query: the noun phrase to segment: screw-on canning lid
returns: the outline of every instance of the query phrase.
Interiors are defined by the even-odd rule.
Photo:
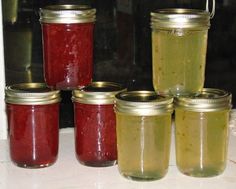
[[[164,96],[158,95],[153,91],[131,91],[127,92],[123,92],[116,95],[115,104],[115,111],[118,113],[122,113],[130,115],[141,116],[151,116],[161,114],[172,113],[173,111],[173,98],[171,97]]]
[[[154,29],[172,29],[177,28],[196,29],[208,29],[210,26],[210,13],[206,11],[201,10],[189,9],[159,9],[159,10],[152,12],[151,13],[151,27]]]
[[[61,100],[60,96],[60,92],[57,90],[53,90],[49,88],[43,83],[21,83],[19,84],[11,85],[6,87],[5,90],[5,101],[6,103],[24,105],[40,105],[51,104],[59,102]]]
[[[75,90],[72,93],[72,101],[81,103],[86,104],[114,104],[115,95],[120,92],[125,90],[123,86],[117,83],[109,82],[97,81],[99,82],[94,82],[87,86],[83,88]]]
[[[218,89],[207,88],[203,89],[201,93],[197,95],[193,96],[189,96],[179,97],[174,100],[176,108],[182,108],[190,111],[194,111],[203,112],[201,111],[207,112],[219,110],[222,110],[231,109],[231,102],[232,96],[229,92],[222,90]]]
[[[50,6],[46,6],[45,8],[41,8],[40,11],[40,22],[43,23],[88,23],[93,22],[95,21],[95,17],[96,9],[90,8],[89,6],[85,5],[52,5]]]

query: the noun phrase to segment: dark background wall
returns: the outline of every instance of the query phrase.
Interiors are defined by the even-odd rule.
[[[142,89],[152,89],[151,43],[150,12],[156,9],[181,7],[186,8],[205,9],[205,0],[110,0],[9,0],[2,0],[3,8],[4,43],[5,49],[6,84],[10,84],[22,82],[43,82],[42,56],[41,33],[38,12],[39,8],[51,4],[61,4],[65,3],[82,4],[87,4],[97,9],[97,18],[95,27],[94,72],[94,81],[98,80],[119,82],[127,86],[129,90]],[[217,0],[215,17],[211,21],[211,27],[209,31],[205,87],[211,87],[223,89],[230,91],[233,95],[233,102],[235,107],[236,103],[235,97],[236,95],[236,38],[236,2],[233,0]],[[62,91],[63,98],[61,108],[61,127],[73,126],[73,113],[72,104],[70,99],[71,95],[70,91]],[[14,4],[18,4],[13,11]]]

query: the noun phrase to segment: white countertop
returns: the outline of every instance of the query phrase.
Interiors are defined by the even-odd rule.
[[[186,176],[180,173],[175,166],[174,141],[172,140],[170,164],[168,173],[163,179],[149,182],[143,182],[131,181],[123,177],[119,174],[117,166],[101,168],[86,167],[80,164],[75,157],[74,148],[74,137],[73,129],[62,129],[60,132],[60,143],[58,159],[56,163],[50,167],[38,169],[30,169],[20,168],[16,166],[11,162],[9,157],[8,142],[7,140],[0,140],[0,189],[155,189],[166,189],[170,188],[185,189],[236,189],[236,136],[231,133],[229,146],[228,163],[226,170],[222,175],[211,178],[194,178]]]

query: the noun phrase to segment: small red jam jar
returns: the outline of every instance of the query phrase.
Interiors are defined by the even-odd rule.
[[[52,5],[44,8],[40,9],[40,20],[42,28],[43,55],[44,63],[44,75],[45,81],[49,87],[64,90],[69,90],[85,86],[91,83],[92,79],[93,67],[93,35],[95,16],[96,10],[84,5]]]
[[[6,109],[8,120],[9,133],[10,151],[11,160],[18,166],[28,168],[37,168],[46,167],[52,164],[56,161],[58,153],[59,123],[59,107],[60,95],[59,91],[52,90],[46,87],[46,85],[42,83],[23,83],[9,86],[6,87],[5,92]]]
[[[79,162],[85,165],[89,166],[98,167],[111,166],[116,164],[117,157],[116,136],[116,120],[114,110],[114,99],[116,94],[123,90],[122,86],[118,84],[110,82],[94,82],[86,87],[73,91],[72,99],[74,103],[74,111],[75,133],[75,145],[76,155]]]

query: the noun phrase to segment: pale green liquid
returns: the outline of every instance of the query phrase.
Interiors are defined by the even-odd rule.
[[[118,155],[118,165],[120,173],[124,176],[131,179],[136,180],[154,180],[162,178],[166,174],[168,169],[169,157],[170,146],[171,128],[171,115],[151,116],[133,116],[116,114],[117,118],[117,133]]]
[[[175,127],[176,141],[176,159],[179,170],[183,173],[187,175],[198,177],[209,177],[213,176],[218,175],[224,171],[226,165],[227,157],[228,135],[228,111],[206,112],[205,113],[184,111],[184,110],[177,109],[175,113],[175,121],[176,129]]]
[[[153,82],[154,88],[156,92],[178,96],[179,95],[183,95],[195,93],[199,92],[203,88],[205,75],[205,66],[207,43],[207,30],[197,31],[193,31],[180,29],[176,30],[165,31],[167,30],[154,30],[152,33],[152,45],[153,67]]]

